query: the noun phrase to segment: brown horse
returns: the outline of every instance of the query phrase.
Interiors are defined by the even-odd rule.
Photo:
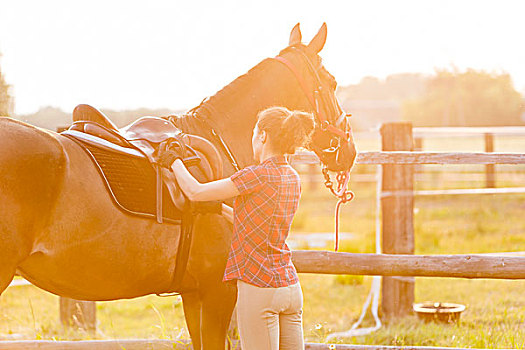
[[[7,287],[16,271],[36,285],[54,294],[82,300],[109,300],[138,297],[147,294],[173,292],[171,284],[175,264],[180,227],[169,223],[159,224],[154,220],[130,215],[119,210],[113,203],[98,172],[85,152],[73,141],[56,133],[43,130],[9,118],[0,118],[0,293]],[[326,41],[326,24],[308,45],[302,45],[299,25],[292,30],[289,47],[279,54],[285,60],[266,59],[177,121],[184,131],[204,136],[218,145],[217,139],[212,135],[211,128],[220,135],[241,167],[253,164],[250,139],[258,111],[273,104],[323,114],[329,123],[347,129],[346,119],[335,121],[342,112],[334,96],[335,80],[322,66],[318,54]],[[225,337],[236,299],[236,287],[221,281],[230,245],[231,226],[223,217],[213,214],[196,216],[189,260],[181,289],[185,314],[194,349],[224,349]],[[334,145],[334,140],[342,141],[341,137],[319,128],[312,148],[322,157],[322,150]],[[350,169],[355,157],[353,142],[341,142],[338,164]],[[234,168],[224,154],[224,175],[232,175]],[[311,95],[320,87],[323,91],[322,97]],[[318,101],[323,105],[319,108],[313,107]]]

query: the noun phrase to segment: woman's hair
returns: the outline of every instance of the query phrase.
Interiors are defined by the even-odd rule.
[[[315,119],[311,113],[300,111],[291,111],[284,107],[270,107],[258,113],[258,119],[257,123],[259,131],[264,130],[269,136],[271,144],[276,152],[283,154],[291,154],[295,153],[296,148],[306,146],[309,142],[315,126]]]

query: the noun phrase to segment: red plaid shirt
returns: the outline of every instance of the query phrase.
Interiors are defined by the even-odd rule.
[[[301,190],[299,177],[297,173],[287,162],[284,156],[278,156],[267,159],[259,165],[249,166],[232,175],[231,178],[241,194],[234,201],[234,217],[232,242],[223,281],[238,279],[259,287],[285,287],[298,282],[297,272],[291,261],[291,252],[285,241],[288,235],[292,221],[297,208]]]

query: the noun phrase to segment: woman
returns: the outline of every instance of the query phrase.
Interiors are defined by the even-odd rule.
[[[292,111],[282,107],[272,107],[259,113],[257,123],[253,131],[252,143],[254,159],[260,164],[247,167],[227,178],[203,184],[199,183],[188,171],[181,160],[177,159],[171,166],[181,189],[191,201],[221,200],[236,197],[233,208],[233,233],[232,242],[223,280],[238,283],[237,315],[238,327],[243,349],[303,349],[302,308],[302,294],[296,270],[291,261],[291,253],[285,242],[289,232],[292,220],[297,208],[300,195],[300,182],[298,174],[286,161],[285,155],[294,153],[297,147],[303,146],[309,139],[315,123],[312,115],[304,112]]]

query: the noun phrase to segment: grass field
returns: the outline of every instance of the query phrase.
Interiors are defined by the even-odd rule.
[[[421,323],[416,317],[408,317],[400,321],[388,324],[377,332],[367,336],[341,340],[345,343],[396,345],[411,345],[500,348],[525,348],[525,281],[447,279],[443,278],[416,278],[415,302],[432,301],[464,303],[467,307],[458,326]],[[416,254],[458,254],[521,251],[525,250],[525,221],[522,216],[525,209],[525,195],[488,195],[484,196],[458,196],[417,198],[415,205]],[[324,341],[323,337],[330,332],[347,330],[358,317],[360,309],[370,288],[371,277],[365,277],[362,285],[347,286],[335,284],[332,276],[311,276],[302,276],[305,293],[305,329],[311,340]],[[361,188],[355,201],[347,205],[342,212],[341,230],[354,233],[356,239],[342,243],[343,250],[353,252],[373,252],[374,240],[374,202],[371,188]],[[330,230],[333,206],[323,206],[322,193],[306,194],[298,219],[299,229],[312,228]],[[374,323],[368,314],[368,327]]]
[[[480,348],[525,348],[525,281],[448,279],[442,278],[416,278],[415,302],[430,301],[465,303],[467,307],[458,325],[444,325],[420,322],[414,315],[385,325],[372,335],[339,340],[342,343],[365,344],[437,346]],[[525,251],[525,194],[485,195],[418,197],[415,202],[415,230],[416,254],[456,254]],[[304,293],[304,328],[307,341],[323,343],[330,332],[347,330],[358,317],[365,299],[370,289],[371,277],[358,278],[301,274],[300,278]],[[180,300],[174,297],[166,298],[148,296],[130,300],[97,303],[98,333],[95,337],[103,339],[122,338],[172,338],[187,337]],[[0,339],[90,339],[91,335],[76,331],[63,331],[58,322],[58,298],[31,286],[9,288],[0,298]],[[350,252],[373,252],[375,231],[375,184],[353,185],[357,199],[341,208],[341,231],[352,233],[351,238],[341,243],[342,250]],[[298,239],[307,232],[332,232],[335,201],[325,189],[314,191],[304,191],[299,210],[294,220],[291,238]],[[453,187],[480,187],[482,183],[455,183]],[[374,324],[370,314],[365,319],[365,326]],[[427,183],[420,183],[417,188],[436,188]],[[524,187],[522,174],[521,183],[508,183]],[[326,249],[333,249],[330,241]]]

